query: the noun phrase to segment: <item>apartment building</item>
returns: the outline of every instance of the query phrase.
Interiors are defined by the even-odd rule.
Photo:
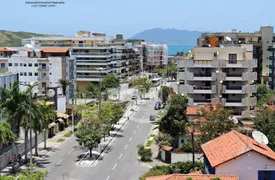
[[[168,46],[165,44],[151,44],[147,45],[147,64],[149,72],[154,71],[152,70],[156,67],[161,67],[165,66],[168,62]]]
[[[10,89],[12,86],[14,82],[18,82],[19,78],[18,74],[16,73],[11,73],[8,72],[4,73],[0,73],[0,86],[1,88]]]
[[[72,57],[76,63],[76,75],[77,85],[80,90],[84,90],[88,82],[99,82],[100,78],[105,76],[109,74],[114,74],[123,79],[138,73],[141,71],[141,64],[143,60],[141,52],[138,49],[126,44],[122,34],[118,34],[115,38],[110,37],[103,33],[94,33],[90,37],[90,32],[82,31],[77,33],[76,37],[35,37],[28,40],[22,40],[22,44],[29,43],[36,49],[47,47],[66,47],[70,49],[70,57]]]
[[[270,59],[269,70],[269,87],[274,90],[275,90],[275,44],[274,42],[272,47],[271,45],[268,49],[268,50],[270,54],[269,59]]]
[[[232,110],[232,113],[239,118],[249,116],[251,112],[256,105],[256,99],[253,94],[256,93],[256,87],[255,83],[257,79],[257,74],[254,70],[257,66],[257,60],[253,58],[253,52],[252,54],[253,45],[246,44],[242,44],[238,46],[216,47],[209,48],[205,47],[200,47],[194,48],[190,59],[181,59],[178,63],[179,70],[178,74],[179,84],[178,89],[179,93],[187,95],[189,106],[197,106],[209,103],[221,103],[228,109]]]
[[[58,80],[62,78],[75,80],[76,73],[75,72],[75,63],[72,58],[69,57],[69,48],[42,48],[38,51],[34,51],[33,49],[25,48],[5,48],[13,52],[7,57],[0,58],[1,65],[0,70],[2,72],[7,72],[16,73],[19,75],[20,89],[23,91],[27,89],[26,85],[31,83],[38,82],[38,87],[39,93],[45,93],[48,88],[57,87]],[[76,92],[76,82],[74,81],[67,90],[68,96]],[[58,94],[62,94],[61,88],[58,88]]]
[[[219,47],[226,46],[234,44],[253,44],[253,58],[258,60],[256,72],[257,72],[257,82],[266,84],[269,80],[271,75],[269,68],[270,64],[268,48],[275,40],[275,35],[273,32],[273,26],[262,26],[259,31],[253,32],[243,32],[235,30],[228,32],[203,33],[201,37],[198,40],[198,47]]]

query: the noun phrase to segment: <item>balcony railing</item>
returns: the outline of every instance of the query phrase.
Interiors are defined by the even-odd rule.
[[[216,85],[208,86],[195,86],[189,85],[188,88],[188,93],[193,94],[215,94],[216,92]]]
[[[256,59],[252,59],[250,60],[223,60],[222,63],[222,67],[225,68],[248,68],[252,67],[253,68],[257,67],[257,61]]]
[[[223,73],[222,76],[224,81],[247,81],[248,79],[248,73],[246,72],[247,73],[237,74],[229,74]]]
[[[216,102],[216,98],[204,99],[200,99],[188,98],[188,105],[191,106],[197,106],[207,104]]]
[[[240,100],[228,100],[224,98],[222,98],[222,104],[226,107],[239,107],[252,106],[256,106],[257,101],[256,98],[257,97],[246,97],[248,98],[243,98]]]
[[[218,61],[216,60],[209,60],[211,61],[205,60],[206,61],[202,60],[188,60],[187,63],[187,67],[189,68],[202,67],[206,68],[206,67],[210,68],[214,68],[218,67]]]
[[[72,55],[111,55],[111,53],[109,52],[72,52]]]
[[[217,78],[217,74],[215,73],[208,73],[204,74],[198,73],[192,73],[188,72],[187,75],[187,79],[193,81],[215,81]]]
[[[37,70],[40,71],[49,71],[49,67],[45,67],[39,66]]]

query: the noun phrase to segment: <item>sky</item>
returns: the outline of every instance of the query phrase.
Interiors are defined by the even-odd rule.
[[[123,33],[127,39],[142,31],[153,28],[162,28],[166,29],[171,28],[182,30],[211,31],[227,31],[233,29],[237,29],[243,31],[258,31],[260,26],[270,25],[275,27],[275,16],[274,14],[275,0],[181,0],[1,0],[0,6],[1,11],[0,24],[0,30],[21,31],[50,34],[74,36],[78,30],[87,30],[93,32],[104,32],[113,37],[116,33]],[[31,4],[26,4],[27,1],[31,2],[46,1],[64,2],[64,4],[58,4],[54,7],[31,7]]]

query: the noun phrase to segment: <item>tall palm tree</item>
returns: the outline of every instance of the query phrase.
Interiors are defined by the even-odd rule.
[[[15,135],[13,133],[10,128],[11,128],[9,124],[7,122],[3,122],[5,123],[0,124],[0,144],[6,144],[14,140],[15,139]]]
[[[59,79],[58,82],[58,84],[62,87],[63,95],[66,95],[66,90],[68,85],[72,84],[72,81],[68,79]]]
[[[46,143],[47,135],[46,133],[48,129],[48,126],[53,119],[54,121],[54,118],[56,114],[56,113],[52,105],[46,103],[46,101],[43,101],[41,104],[40,109],[42,122],[42,126],[44,130],[44,149],[46,149],[47,148]]]

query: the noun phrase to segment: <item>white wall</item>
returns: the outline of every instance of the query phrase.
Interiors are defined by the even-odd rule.
[[[57,110],[64,113],[66,112],[66,97],[64,96],[59,96],[58,99],[58,104],[57,102],[58,105]]]
[[[182,162],[192,161],[192,153],[171,153],[171,163]],[[199,161],[203,162],[203,154],[196,154],[195,152],[195,161]]]
[[[274,170],[275,168],[275,162],[274,160],[270,160],[264,156],[261,155],[255,152],[250,152],[221,165],[216,167],[216,174],[236,174],[239,176],[239,180],[258,180],[258,170]]]
[[[164,161],[165,161],[165,151],[163,150],[161,150],[161,160]]]
[[[57,83],[60,78],[62,78],[62,58],[60,57],[50,57],[48,58],[49,60],[49,85],[50,87],[54,87],[58,85]],[[58,88],[58,94],[62,94],[62,89],[60,88]]]

